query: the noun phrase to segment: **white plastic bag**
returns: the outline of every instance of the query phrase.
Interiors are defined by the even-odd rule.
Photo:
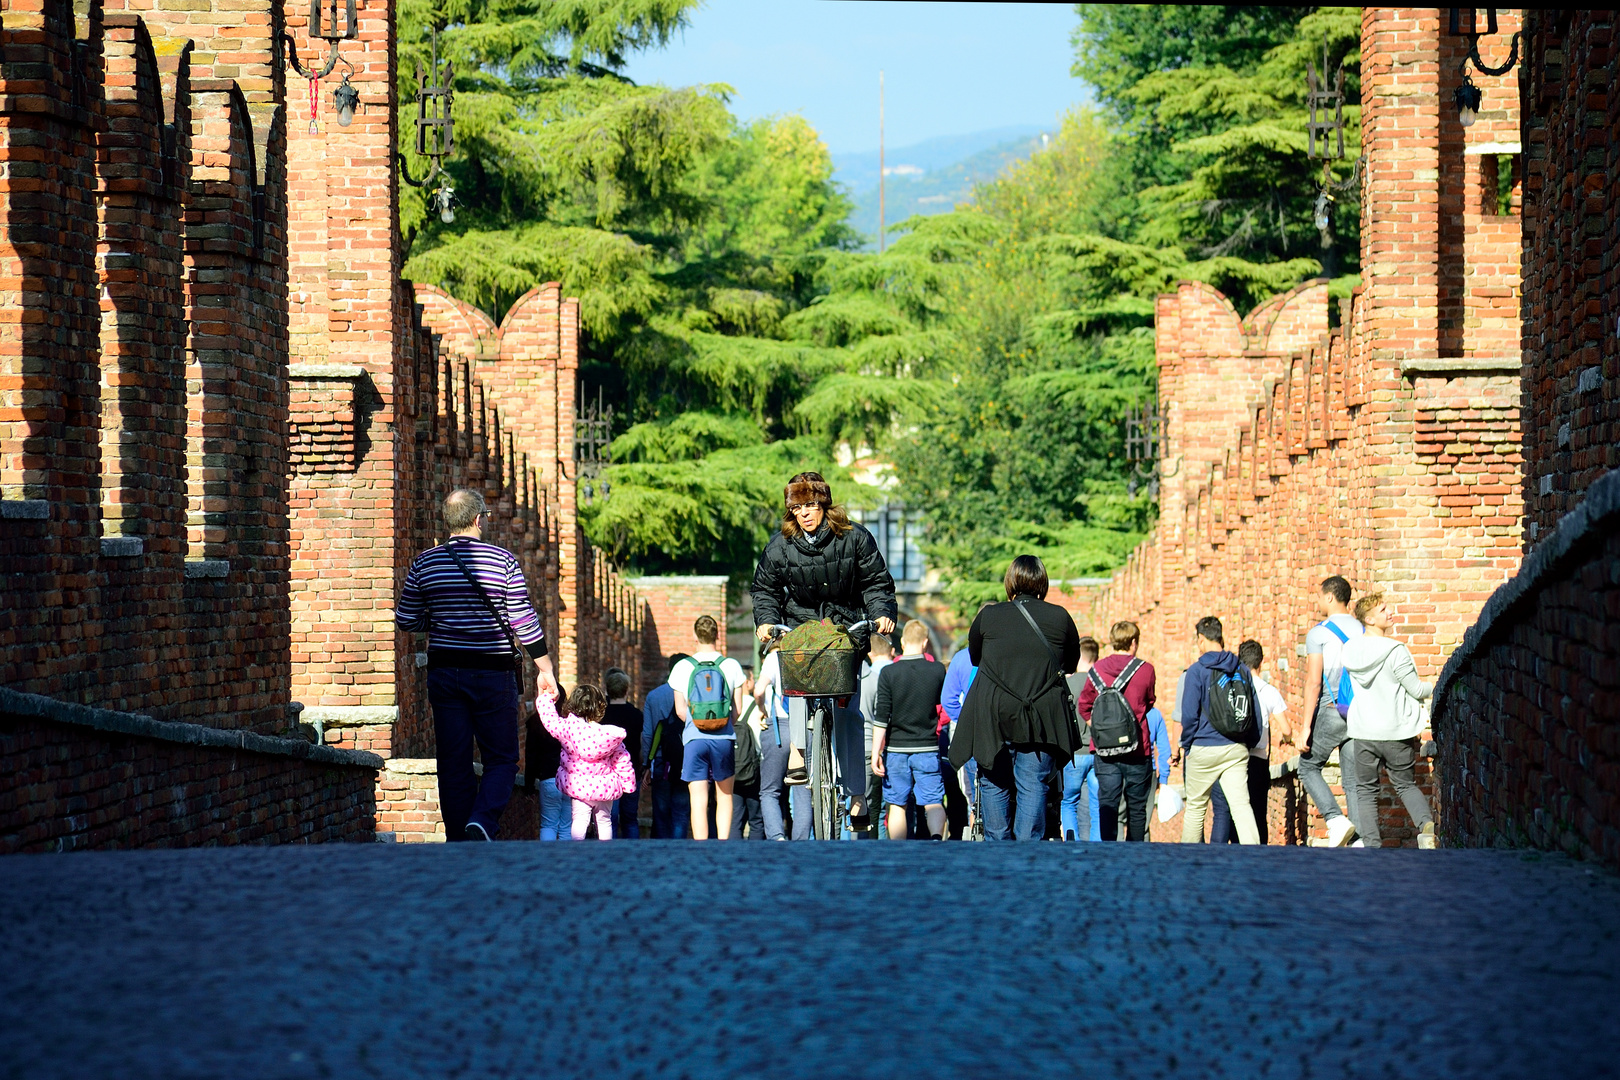
[[[1157,805],[1157,816],[1161,823],[1166,823],[1183,810],[1184,804],[1181,789],[1167,785],[1161,785],[1158,790]]]

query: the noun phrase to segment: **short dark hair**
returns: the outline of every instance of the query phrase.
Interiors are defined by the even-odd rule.
[[[690,658],[690,654],[682,652],[678,652],[670,656],[669,664],[671,673],[678,664],[682,661]]]
[[[615,667],[607,670],[604,676],[604,689],[610,699],[627,697],[631,686],[631,679],[628,673],[622,669]]]
[[[1337,575],[1332,575],[1323,580],[1321,584],[1321,592],[1325,594],[1331,594],[1338,603],[1348,605],[1352,595],[1352,588],[1350,584],[1344,577]]]
[[[1004,587],[1009,601],[1018,595],[1029,595],[1039,599],[1045,599],[1049,589],[1049,581],[1045,565],[1039,557],[1031,554],[1017,556],[1010,564],[1004,576]]]
[[[1263,648],[1259,642],[1252,639],[1248,639],[1242,642],[1236,652],[1240,662],[1252,670],[1258,669],[1264,658]]]
[[[1214,616],[1205,616],[1198,621],[1195,628],[1198,635],[1218,644],[1224,645],[1223,628],[1220,620]]]
[[[706,614],[700,616],[694,621],[693,628],[694,635],[700,643],[713,644],[718,640],[718,622],[711,616]]]
[[[1100,647],[1096,639],[1086,635],[1080,639],[1079,645],[1081,659],[1089,663],[1095,663],[1100,656]]]

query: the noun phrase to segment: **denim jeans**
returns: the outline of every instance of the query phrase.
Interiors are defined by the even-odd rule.
[[[784,781],[789,759],[789,732],[787,718],[778,718],[771,723],[759,739],[761,752],[759,798],[765,838],[771,840],[786,840],[787,826],[783,803]]]
[[[1090,753],[1079,753],[1063,768],[1063,792],[1060,807],[1061,835],[1064,840],[1100,841],[1100,817],[1098,809],[1098,786],[1094,755]]]
[[[762,802],[760,796],[761,785],[758,780],[734,784],[732,823],[729,839],[734,840],[765,840],[765,833]],[[744,824],[749,826],[749,836],[744,836]]]
[[[492,838],[497,835],[500,816],[510,800],[517,774],[519,698],[514,672],[445,667],[430,669],[426,681],[435,730],[440,808],[448,842],[465,841],[468,824],[476,821]],[[473,770],[473,751],[475,739],[484,770],[480,778]]]
[[[1100,814],[1100,834],[1103,841],[1118,840],[1119,804],[1123,793],[1127,808],[1126,814],[1127,822],[1126,839],[1130,841],[1146,840],[1148,803],[1154,780],[1152,764],[1146,760],[1121,762],[1100,759],[1096,765]]]
[[[1029,747],[1008,747],[1003,748],[990,769],[981,769],[978,778],[986,841],[1039,840],[1044,835],[1046,789],[1054,767],[1052,754]],[[1016,790],[1016,818],[1009,829],[1008,815],[1009,801]]]
[[[561,792],[554,777],[540,782],[538,786],[540,803],[540,828],[539,839],[543,841],[571,840],[572,800]]]
[[[667,761],[660,760],[654,762],[651,783],[651,792],[653,808],[653,838],[684,839],[690,835],[690,796],[688,788],[673,771]]]
[[[639,822],[638,818],[639,800],[638,793],[629,793],[614,801],[613,814],[615,838],[639,839]]]
[[[1301,784],[1325,821],[1341,816],[1341,810],[1321,772],[1333,750],[1347,744],[1347,720],[1339,715],[1336,705],[1324,699],[1319,704],[1311,732],[1310,752],[1301,756],[1298,771]],[[1346,801],[1345,812],[1353,824],[1357,819],[1354,806],[1355,792],[1355,749],[1351,746],[1340,751],[1341,779]]]

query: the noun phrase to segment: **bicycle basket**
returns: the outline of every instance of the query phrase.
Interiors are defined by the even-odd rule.
[[[858,686],[858,655],[852,641],[842,627],[835,627],[828,619],[817,623],[807,623],[783,636],[780,652],[783,692],[789,696],[843,697],[855,694]]]

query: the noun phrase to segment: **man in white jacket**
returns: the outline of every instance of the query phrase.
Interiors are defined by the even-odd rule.
[[[1428,716],[1420,702],[1433,694],[1433,684],[1418,680],[1414,659],[1407,647],[1389,636],[1392,618],[1381,593],[1371,594],[1358,601],[1353,612],[1366,632],[1345,645],[1341,659],[1354,687],[1348,714],[1348,735],[1356,749],[1357,796],[1353,803],[1360,814],[1354,825],[1368,848],[1381,846],[1377,808],[1379,769],[1382,765],[1419,831],[1418,847],[1435,847],[1434,821],[1426,798],[1413,781],[1413,769]]]

